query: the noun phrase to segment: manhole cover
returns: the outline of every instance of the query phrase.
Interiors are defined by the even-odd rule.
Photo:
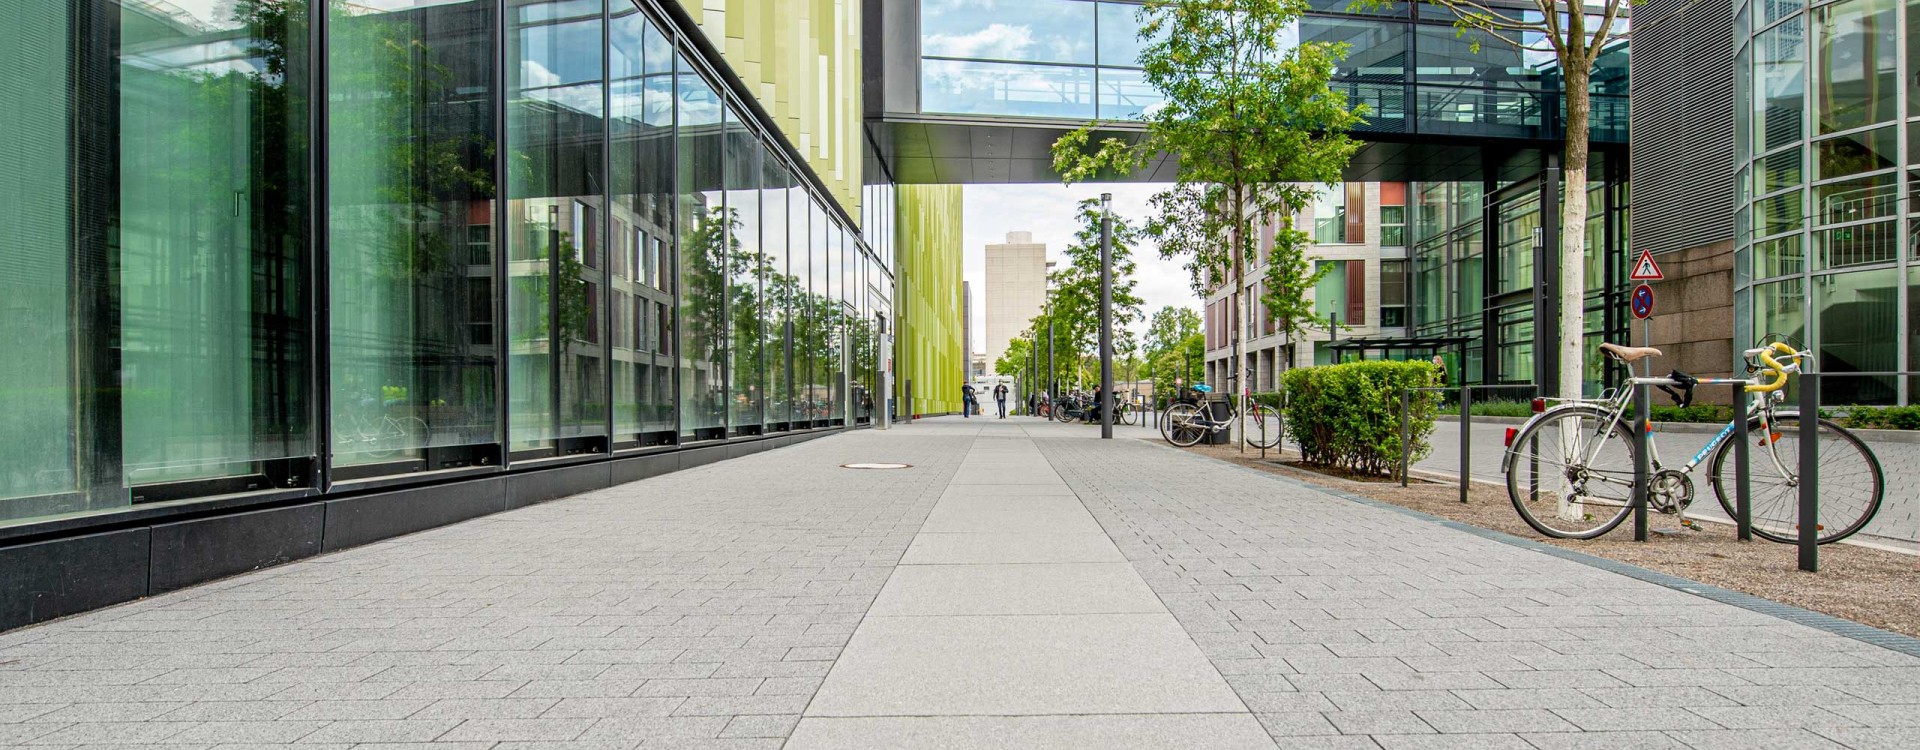
[[[911,465],[902,463],[851,463],[842,465],[842,468],[866,470],[886,470],[911,468]]]

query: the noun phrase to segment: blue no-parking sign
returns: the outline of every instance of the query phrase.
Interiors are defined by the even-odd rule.
[[[1630,300],[1631,311],[1636,319],[1644,320],[1650,317],[1653,313],[1655,302],[1654,294],[1652,288],[1646,284],[1640,284],[1633,290]]]

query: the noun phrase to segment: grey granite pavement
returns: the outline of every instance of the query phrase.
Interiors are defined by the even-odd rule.
[[[0,747],[118,747],[783,748],[1269,747],[1304,748],[1920,747],[1920,659],[1468,534],[1138,440],[1095,441],[1093,428],[1028,421],[945,419],[833,437],[332,554],[0,636]],[[914,468],[886,472],[840,469],[851,461],[901,461]]]

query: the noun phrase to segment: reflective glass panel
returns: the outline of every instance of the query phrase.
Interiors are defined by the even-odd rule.
[[[1813,282],[1819,372],[1823,374],[1822,399],[1831,404],[1891,404],[1896,400],[1895,379],[1876,377],[1844,377],[1847,372],[1889,372],[1899,369],[1898,348],[1891,343],[1897,340],[1900,310],[1898,305],[1900,274],[1896,268],[1815,276]]]
[[[1893,262],[1897,258],[1899,244],[1898,222],[1889,221],[1854,225],[1814,232],[1814,237],[1820,269]]]
[[[1760,279],[1802,273],[1805,269],[1804,238],[1798,234],[1791,235],[1757,243],[1753,246],[1754,277]]]
[[[737,113],[730,110],[725,135],[726,165],[726,207],[730,231],[726,263],[729,370],[729,425],[736,435],[744,428],[758,428],[762,423],[761,411],[765,377],[761,329],[762,317],[760,280],[765,257],[763,253],[761,215],[762,147],[758,138],[739,121]]]
[[[493,27],[494,3],[401,2],[384,12],[335,11],[328,26],[329,82],[329,258],[332,280],[329,310],[334,464],[339,466],[424,458],[423,447],[498,442],[495,309],[496,178],[494,168],[492,36],[472,29]]]
[[[723,437],[726,420],[726,362],[725,339],[728,328],[725,315],[727,242],[726,210],[722,188],[724,107],[719,94],[682,56],[678,63],[677,151],[680,301],[679,316],[682,337],[680,367],[681,438],[707,439]]]
[[[1092,118],[1095,114],[1094,67],[1034,65],[927,59],[922,62],[922,111],[938,113],[982,114],[1067,118]]]
[[[1815,214],[1820,224],[1829,224],[1891,216],[1897,211],[1898,175],[1891,173],[1822,184],[1814,187]]]
[[[1753,46],[1754,69],[1753,73],[1754,109],[1752,138],[1758,145],[1755,151],[1766,151],[1801,139],[1803,131],[1806,65],[1805,30],[1800,23],[1787,23],[1766,31],[1756,37]]]
[[[1816,145],[1816,179],[1823,179],[1890,168],[1898,165],[1897,142],[1897,127],[1891,126],[1865,131],[1860,131],[1820,141]]]
[[[1815,116],[1821,133],[1837,132],[1894,119],[1899,82],[1897,68],[1900,55],[1895,14],[1898,0],[1844,0],[1815,10],[1813,20],[1818,46],[1818,59],[1814,74],[1819,83]]]
[[[1103,68],[1097,71],[1098,84],[1098,116],[1103,119],[1128,119],[1144,115],[1164,100],[1160,93],[1146,82],[1143,72],[1134,70]]]
[[[762,226],[762,243],[765,260],[762,269],[763,306],[766,372],[765,420],[770,425],[788,423],[791,418],[791,377],[789,337],[789,312],[794,292],[792,276],[788,272],[789,217],[789,195],[792,190],[792,176],[769,148],[763,155]]]
[[[1076,0],[1022,0],[987,4],[962,0],[921,0],[921,52],[924,56],[1090,64],[1094,62],[1095,4]]]
[[[674,197],[673,48],[660,29],[625,2],[616,4],[623,12],[613,17],[609,35],[612,218],[609,232],[610,282],[615,303],[610,322],[615,433],[618,442],[669,443],[676,428],[674,387],[673,278],[675,270],[672,236]]]
[[[0,76],[0,132],[6,133],[6,147],[0,149],[0,198],[6,206],[7,231],[0,233],[0,321],[8,330],[6,356],[0,357],[0,444],[8,447],[0,453],[0,522],[88,508],[82,489],[85,459],[77,443],[82,434],[75,396],[78,387],[73,372],[77,325],[69,299],[71,257],[78,251],[71,233],[78,196],[63,187],[72,183],[68,136],[72,133],[70,23],[68,3],[22,3],[13,8],[0,28],[0,66],[11,73]]]
[[[607,417],[601,299],[605,284],[603,137],[602,33],[599,5],[580,4],[575,15],[560,16],[552,7],[524,13],[549,3],[521,0],[509,4],[517,22],[510,26],[506,68],[509,76],[508,157],[513,169],[508,180],[507,257],[509,266],[510,432],[513,449],[550,450],[558,439],[605,434]]]
[[[1803,178],[1803,151],[1797,147],[1767,156],[1762,158],[1758,169],[1754,170],[1754,192],[1761,194],[1770,193],[1780,189],[1800,185]]]
[[[117,205],[120,420],[123,481],[128,485],[243,477],[260,473],[258,461],[311,456],[311,419],[306,193],[305,2],[288,7],[303,15],[241,13],[232,8],[180,8],[167,24],[152,23],[148,2],[101,3],[119,16]],[[59,182],[43,182],[35,197],[64,191]],[[257,480],[228,485],[226,491],[264,488]],[[80,290],[83,306],[108,292]],[[413,430],[406,438],[417,445],[426,435]],[[36,405],[29,412],[50,411],[53,405]],[[7,451],[30,441],[6,441]],[[25,202],[23,193],[0,200]]]
[[[1145,48],[1166,35],[1165,30],[1155,34],[1153,38],[1143,39],[1139,36],[1144,24],[1138,15],[1143,6],[1131,4],[1102,2],[1097,7],[1098,41],[1097,60],[1100,65],[1134,67],[1139,65],[1139,55]]]

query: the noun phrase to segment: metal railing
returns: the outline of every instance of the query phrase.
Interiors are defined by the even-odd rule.
[[[1411,394],[1418,392],[1447,393],[1458,391],[1460,415],[1459,503],[1467,503],[1471,479],[1473,394],[1475,390],[1488,391],[1524,391],[1529,399],[1538,397],[1542,391],[1537,384],[1473,384],[1469,385],[1400,389],[1400,438],[1401,454],[1399,466],[1400,486],[1408,487],[1412,449],[1411,440]]]

